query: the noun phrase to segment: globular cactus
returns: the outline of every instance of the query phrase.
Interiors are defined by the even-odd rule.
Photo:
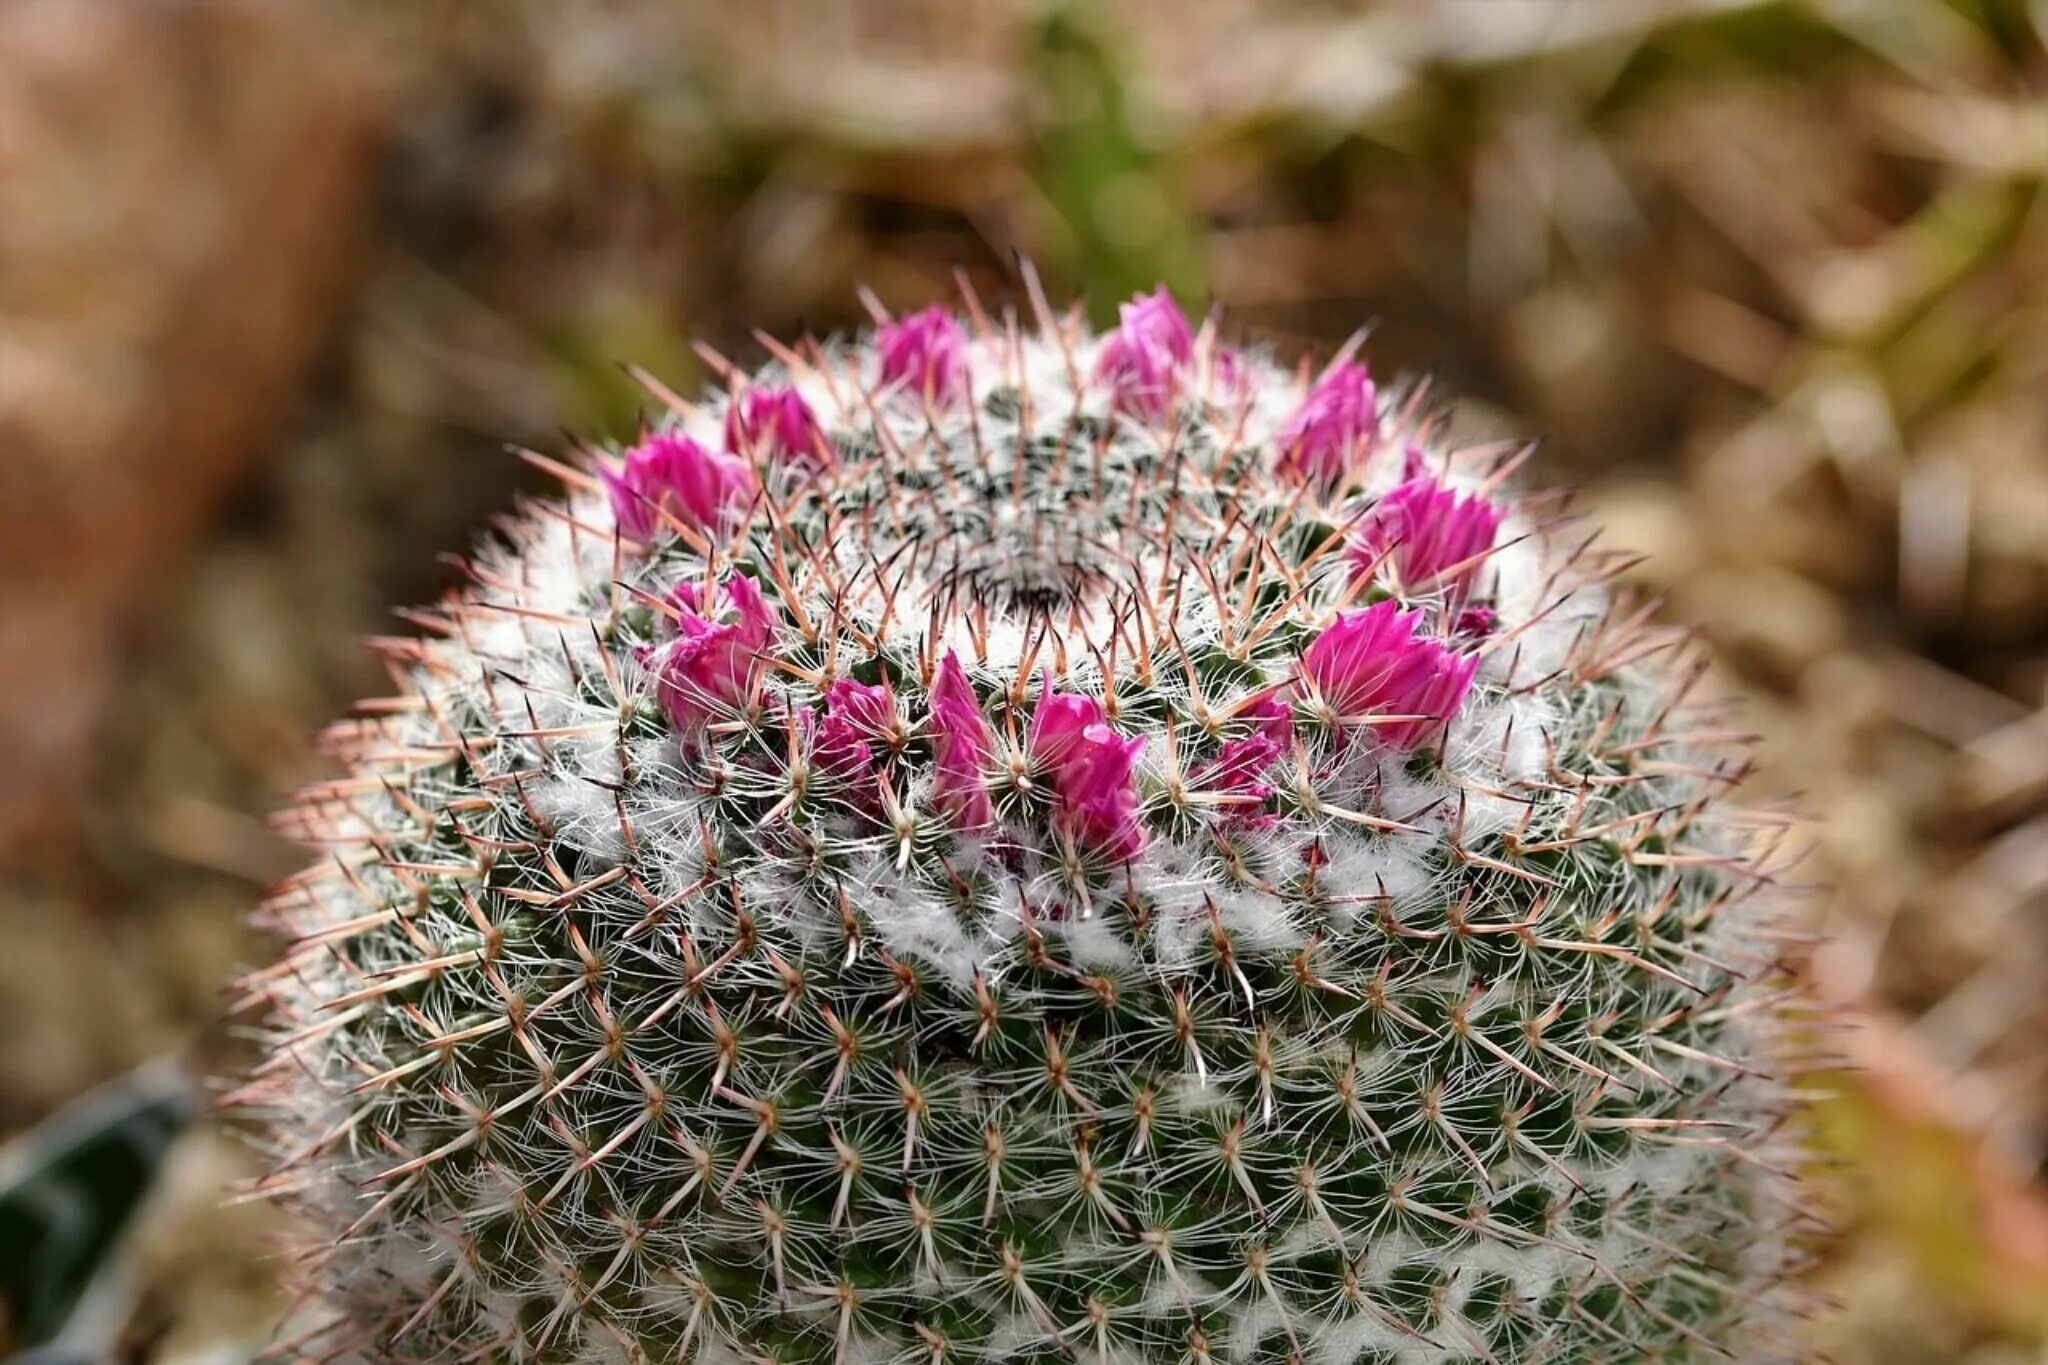
[[[559,473],[569,493],[510,519],[417,640],[383,641],[398,690],[335,732],[349,774],[305,793],[290,820],[324,856],[269,903],[290,949],[248,989],[270,1012],[269,1055],[238,1095],[277,1158],[268,1187],[309,1217],[305,1355],[396,1360],[1619,1362],[1786,1357],[1776,1293],[1791,1258],[1785,1086],[1766,1077],[1787,1002],[1749,826],[1719,801],[1742,767],[1738,738],[1687,696],[1698,675],[1673,638],[1602,588],[1616,568],[1547,500],[1513,493],[1514,447],[1451,448],[1419,394],[1380,395],[1351,347],[1317,371],[1223,345],[1161,293],[1132,302],[1106,335],[1052,313],[1034,287],[1028,320],[928,310],[844,343],[804,344],[696,403],[649,385],[670,411],[635,447]]]

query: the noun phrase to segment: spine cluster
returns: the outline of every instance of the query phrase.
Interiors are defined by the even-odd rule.
[[[1228,346],[1157,292],[1097,336],[1034,290],[1028,317],[926,309],[844,343],[802,343],[696,403],[649,384],[668,411],[637,445],[558,472],[567,496],[524,508],[415,639],[381,642],[396,688],[332,734],[348,774],[304,793],[287,820],[323,856],[269,902],[288,949],[247,985],[270,1019],[270,1055],[239,1093],[278,1159],[267,1186],[310,1218],[304,1355],[397,1360],[1608,1362],[1791,1358],[1776,1301],[1798,1215],[1785,1164],[1787,1091],[1773,1079],[1788,1001],[1760,861],[1770,831],[1721,800],[1744,766],[1737,735],[1691,695],[1699,671],[1676,640],[1602,586],[1617,567],[1549,499],[1512,493],[1518,447],[1452,448],[1418,394],[1382,394],[1351,346],[1317,371]]]

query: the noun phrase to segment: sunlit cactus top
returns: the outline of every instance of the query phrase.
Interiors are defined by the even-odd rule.
[[[1375,386],[1354,344],[1324,363],[1283,364],[1190,320],[1164,290],[1129,303],[1106,334],[1051,311],[1034,287],[1026,313],[916,311],[850,341],[798,344],[753,373],[712,356],[718,391],[687,400],[648,380],[661,411],[632,446],[551,467],[568,491],[510,521],[416,641],[384,642],[399,690],[335,732],[349,774],[306,793],[289,820],[325,856],[270,903],[291,947],[249,990],[272,1013],[271,1055],[240,1093],[279,1160],[268,1182],[315,1225],[297,1347],[310,1356],[413,1360],[1602,1362],[1791,1356],[1774,1298],[1791,1257],[1772,1040],[1783,1009],[1750,831],[1718,803],[1742,766],[1727,727],[1687,698],[1697,670],[1601,584],[1615,567],[1552,500],[1513,487],[1518,446],[1454,447],[1419,390]]]

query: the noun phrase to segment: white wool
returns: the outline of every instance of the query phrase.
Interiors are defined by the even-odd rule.
[[[1384,898],[1398,911],[1424,898],[1433,884],[1443,857],[1440,846],[1432,839],[1416,835],[1340,830],[1325,836],[1324,845],[1329,860],[1318,872],[1319,881],[1343,916],[1371,915],[1374,902]]]
[[[1361,1308],[1354,1312],[1325,1316],[1311,1337],[1303,1343],[1309,1359],[1317,1365],[1353,1365],[1360,1360],[1376,1356],[1386,1356],[1405,1362],[1431,1359],[1409,1334],[1401,1332],[1381,1318]]]
[[[1187,1118],[1209,1114],[1227,1113],[1233,1110],[1237,1102],[1232,1092],[1217,1083],[1213,1075],[1206,1080],[1191,1072],[1183,1072],[1174,1078],[1172,1088],[1164,1095],[1164,1101],[1175,1112]]]
[[[1045,1333],[1037,1319],[1027,1312],[1013,1312],[995,1326],[986,1339],[983,1348],[991,1358],[1022,1354],[1030,1347],[1043,1340]]]
[[[1271,950],[1297,948],[1306,942],[1307,934],[1292,918],[1280,897],[1267,891],[1241,887],[1222,887],[1213,892],[1213,901],[1221,925],[1234,944],[1241,949]]]
[[[969,990],[983,957],[960,923],[954,909],[933,890],[896,874],[892,867],[886,867],[848,888],[848,896],[886,948],[897,957],[929,965],[957,989]]]
[[[755,1357],[750,1353],[743,1353],[730,1341],[721,1334],[711,1336],[695,1348],[697,1361],[702,1365],[755,1365]]]
[[[1098,918],[1071,918],[1051,925],[1055,936],[1063,942],[1067,954],[1076,965],[1084,970],[1128,968],[1136,962],[1135,951],[1119,929],[1106,920]]]
[[[1153,840],[1131,871],[1131,883],[1146,901],[1154,917],[1153,956],[1164,968],[1171,969],[1189,964],[1206,941],[1208,925],[1208,889],[1196,854],[1165,840]]]
[[[1281,1334],[1291,1325],[1289,1315],[1282,1313],[1268,1296],[1253,1289],[1253,1296],[1239,1301],[1235,1311],[1230,1314],[1227,1341],[1229,1360],[1242,1361],[1254,1358],[1260,1342],[1268,1333]]]
[[[554,828],[560,839],[604,868],[622,861],[625,855],[624,835],[611,791],[580,774],[566,772],[528,785],[528,794],[537,810]]]

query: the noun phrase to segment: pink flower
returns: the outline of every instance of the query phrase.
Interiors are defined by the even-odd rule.
[[[1482,605],[1462,607],[1454,620],[1451,633],[1454,638],[1464,641],[1480,641],[1493,634],[1499,624],[1498,614],[1493,608]]]
[[[1360,611],[1344,613],[1309,645],[1299,665],[1302,682],[1332,711],[1347,732],[1354,727],[1370,730],[1370,737],[1401,751],[1414,748],[1426,741],[1462,705],[1478,666],[1477,656],[1457,654],[1435,640],[1415,636],[1424,615],[1420,609],[1403,612],[1391,599]],[[1405,716],[1405,721],[1373,724],[1374,716]]]
[[[1250,722],[1255,726],[1255,733],[1271,740],[1279,751],[1284,752],[1292,748],[1294,731],[1292,707],[1283,693],[1284,688],[1276,687],[1268,690],[1235,713],[1238,719]]]
[[[601,467],[598,474],[610,498],[618,526],[628,538],[646,542],[659,530],[661,510],[698,530],[716,530],[729,523],[735,513],[751,499],[755,485],[752,473],[741,460],[709,451],[688,436],[662,432],[627,451],[619,468]]]
[[[1146,835],[1139,821],[1133,771],[1144,740],[1119,736],[1109,725],[1100,703],[1092,698],[1052,693],[1049,676],[1033,715],[1026,746],[1034,768],[1047,776],[1053,789],[1056,822],[1075,839],[1117,861],[1127,861],[1143,847]]]
[[[1178,393],[1181,369],[1192,359],[1194,336],[1188,322],[1163,286],[1150,295],[1142,295],[1120,306],[1120,324],[1102,343],[1096,364],[1096,376],[1112,385],[1115,409],[1157,420],[1168,413]]]
[[[868,685],[843,677],[835,679],[826,690],[824,719],[818,729],[815,752],[828,769],[850,774],[862,774],[873,764],[872,745],[892,738],[899,730],[893,694],[887,685]]]
[[[1235,812],[1240,813],[1272,796],[1274,789],[1264,777],[1283,752],[1281,746],[1267,733],[1255,733],[1225,741],[1216,758],[1196,770],[1193,776],[1199,786],[1208,791],[1249,799],[1235,805]]]
[[[1214,352],[1211,364],[1211,374],[1215,385],[1223,390],[1224,394],[1232,399],[1243,399],[1250,386],[1250,373],[1236,349],[1219,348]]]
[[[1280,433],[1278,471],[1306,480],[1321,489],[1329,489],[1357,470],[1369,456],[1377,430],[1376,390],[1365,366],[1350,360],[1335,366],[1318,381]]]
[[[680,612],[676,637],[650,656],[657,678],[657,696],[672,725],[687,739],[700,739],[709,722],[731,717],[750,706],[758,695],[762,671],[761,656],[772,640],[776,617],[753,578],[734,574],[715,595],[720,599],[707,609],[697,583],[680,584],[671,596]]]
[[[994,815],[986,776],[995,752],[994,735],[955,653],[949,650],[936,667],[929,694],[929,726],[935,749],[932,799],[935,807],[959,829],[976,829],[992,823]]]
[[[1349,552],[1354,575],[1377,571],[1388,576],[1400,587],[1415,591],[1443,590],[1450,597],[1462,599],[1469,590],[1481,558],[1492,549],[1505,514],[1481,495],[1461,495],[1426,476],[1403,482],[1373,504],[1362,517]]]
[[[899,387],[916,396],[929,398],[935,405],[944,406],[965,395],[967,383],[966,338],[956,319],[946,310],[935,306],[881,326],[877,332],[881,379],[884,385]]]
[[[734,397],[727,409],[724,440],[728,449],[736,454],[751,454],[768,463],[827,468],[837,465],[837,458],[813,410],[793,388],[753,387]]]
[[[1236,802],[1224,812],[1227,821],[1263,823],[1265,818],[1256,811],[1276,790],[1265,778],[1270,769],[1293,749],[1293,711],[1280,688],[1272,688],[1238,710],[1235,718],[1253,726],[1251,732],[1225,741],[1216,758],[1196,769],[1192,775],[1197,785],[1207,791],[1248,799]]]
[[[887,683],[867,685],[848,677],[839,677],[830,684],[826,693],[827,716],[838,721],[865,740],[886,743],[895,737],[900,728],[893,692]]]

